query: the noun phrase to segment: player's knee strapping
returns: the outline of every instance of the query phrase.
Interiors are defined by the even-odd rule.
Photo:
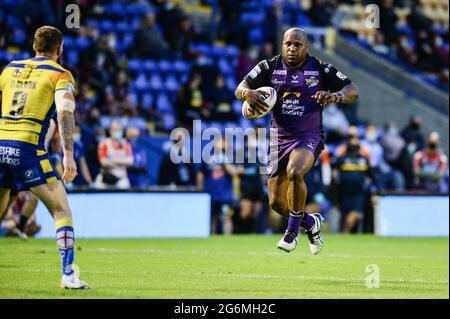
[[[63,218],[55,222],[56,230],[56,240],[58,248],[59,249],[62,263],[62,268],[63,274],[68,275],[73,274],[72,266],[74,258],[74,243],[75,239],[74,234],[74,230],[72,224],[72,220],[69,218]]]

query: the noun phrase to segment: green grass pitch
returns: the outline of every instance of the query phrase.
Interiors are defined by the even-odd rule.
[[[72,291],[59,289],[60,261],[54,240],[31,240],[24,242],[14,238],[0,239],[0,298],[232,298],[449,298],[449,255],[448,238],[382,238],[369,235],[325,235],[325,248],[319,256],[310,255],[306,236],[301,236],[297,250],[288,254],[274,248],[281,235],[215,236],[205,239],[77,239],[75,263],[81,268],[81,275],[94,289],[87,291]],[[365,286],[366,266],[375,263],[380,270],[380,287],[369,289]]]

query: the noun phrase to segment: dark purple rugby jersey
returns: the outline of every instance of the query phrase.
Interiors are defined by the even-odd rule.
[[[275,106],[272,111],[271,122],[271,127],[278,129],[279,137],[292,137],[307,134],[323,134],[322,121],[322,108],[312,97],[316,92],[321,90],[335,92],[352,82],[347,76],[337,70],[333,65],[321,62],[316,58],[307,54],[305,61],[300,68],[288,68],[280,54],[269,60],[264,60],[258,63],[244,78],[251,89],[256,89],[263,86],[270,86],[275,88],[277,92],[277,101]]]

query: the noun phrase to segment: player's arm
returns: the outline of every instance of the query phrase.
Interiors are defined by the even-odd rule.
[[[258,112],[262,113],[269,108],[268,106],[263,100],[262,92],[259,92],[256,88],[266,85],[268,75],[270,70],[269,63],[265,60],[263,60],[254,67],[244,78],[240,83],[236,89],[235,94],[236,98],[242,101],[246,101],[250,106],[255,108]]]
[[[72,92],[66,89],[60,89],[55,92],[55,101],[57,113],[57,117],[60,137],[62,142],[63,154],[63,167],[64,169],[62,179],[64,183],[71,183],[77,175],[77,169],[73,151],[74,149],[73,135],[75,123],[74,119],[75,99]]]
[[[324,90],[318,91],[311,97],[316,99],[319,104],[324,107],[329,103],[334,103],[349,104],[353,102],[358,99],[359,95],[359,91],[356,85],[344,74],[336,69],[333,65],[321,63],[320,67],[323,78],[324,85],[323,86],[327,91]]]

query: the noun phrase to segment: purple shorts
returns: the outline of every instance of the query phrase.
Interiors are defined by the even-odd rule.
[[[282,172],[286,170],[289,160],[290,153],[297,148],[303,148],[312,152],[317,160],[324,148],[324,138],[323,134],[317,133],[304,133],[306,134],[298,135],[292,138],[280,137],[277,140],[278,144],[270,142],[269,151],[267,173],[267,180],[278,175]]]

